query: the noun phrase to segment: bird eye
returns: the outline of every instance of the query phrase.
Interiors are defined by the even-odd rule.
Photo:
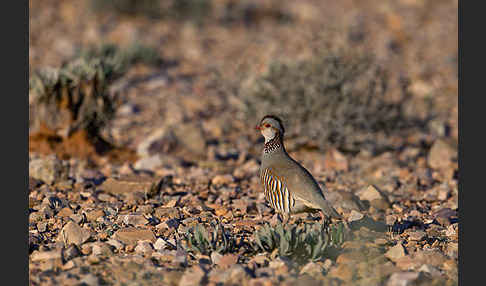
[[[264,125],[264,127],[269,128],[271,125],[267,123],[267,124]]]

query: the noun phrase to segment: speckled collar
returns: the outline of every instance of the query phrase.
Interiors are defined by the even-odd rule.
[[[279,132],[275,137],[266,143],[264,145],[264,153],[266,154],[273,153],[274,151],[279,149],[283,147],[283,139]]]

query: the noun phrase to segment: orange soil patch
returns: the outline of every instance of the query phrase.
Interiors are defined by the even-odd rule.
[[[77,131],[67,138],[57,135],[54,131],[49,129],[42,125],[39,131],[29,136],[29,152],[36,152],[42,154],[55,154],[60,158],[65,160],[73,157],[89,159],[96,163],[99,163],[101,158],[106,157],[114,163],[135,162],[138,158],[135,151],[127,148],[114,146],[100,137],[93,138],[84,130]]]

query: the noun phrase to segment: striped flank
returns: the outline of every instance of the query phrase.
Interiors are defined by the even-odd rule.
[[[284,181],[280,178],[272,173],[271,169],[267,168],[261,172],[260,178],[262,183],[264,187],[264,194],[267,201],[275,210],[281,213],[290,213],[291,209],[295,204],[295,200],[291,195]]]

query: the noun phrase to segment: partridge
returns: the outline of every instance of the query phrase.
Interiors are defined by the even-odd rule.
[[[260,179],[263,186],[265,198],[270,205],[279,213],[283,216],[285,221],[288,222],[291,214],[306,212],[312,212],[321,211],[321,215],[324,220],[324,214],[328,218],[341,218],[341,216],[326,199],[319,185],[310,173],[301,165],[289,156],[283,144],[284,130],[282,122],[278,117],[271,115],[266,115],[255,128],[261,132],[265,140],[260,171]]]

